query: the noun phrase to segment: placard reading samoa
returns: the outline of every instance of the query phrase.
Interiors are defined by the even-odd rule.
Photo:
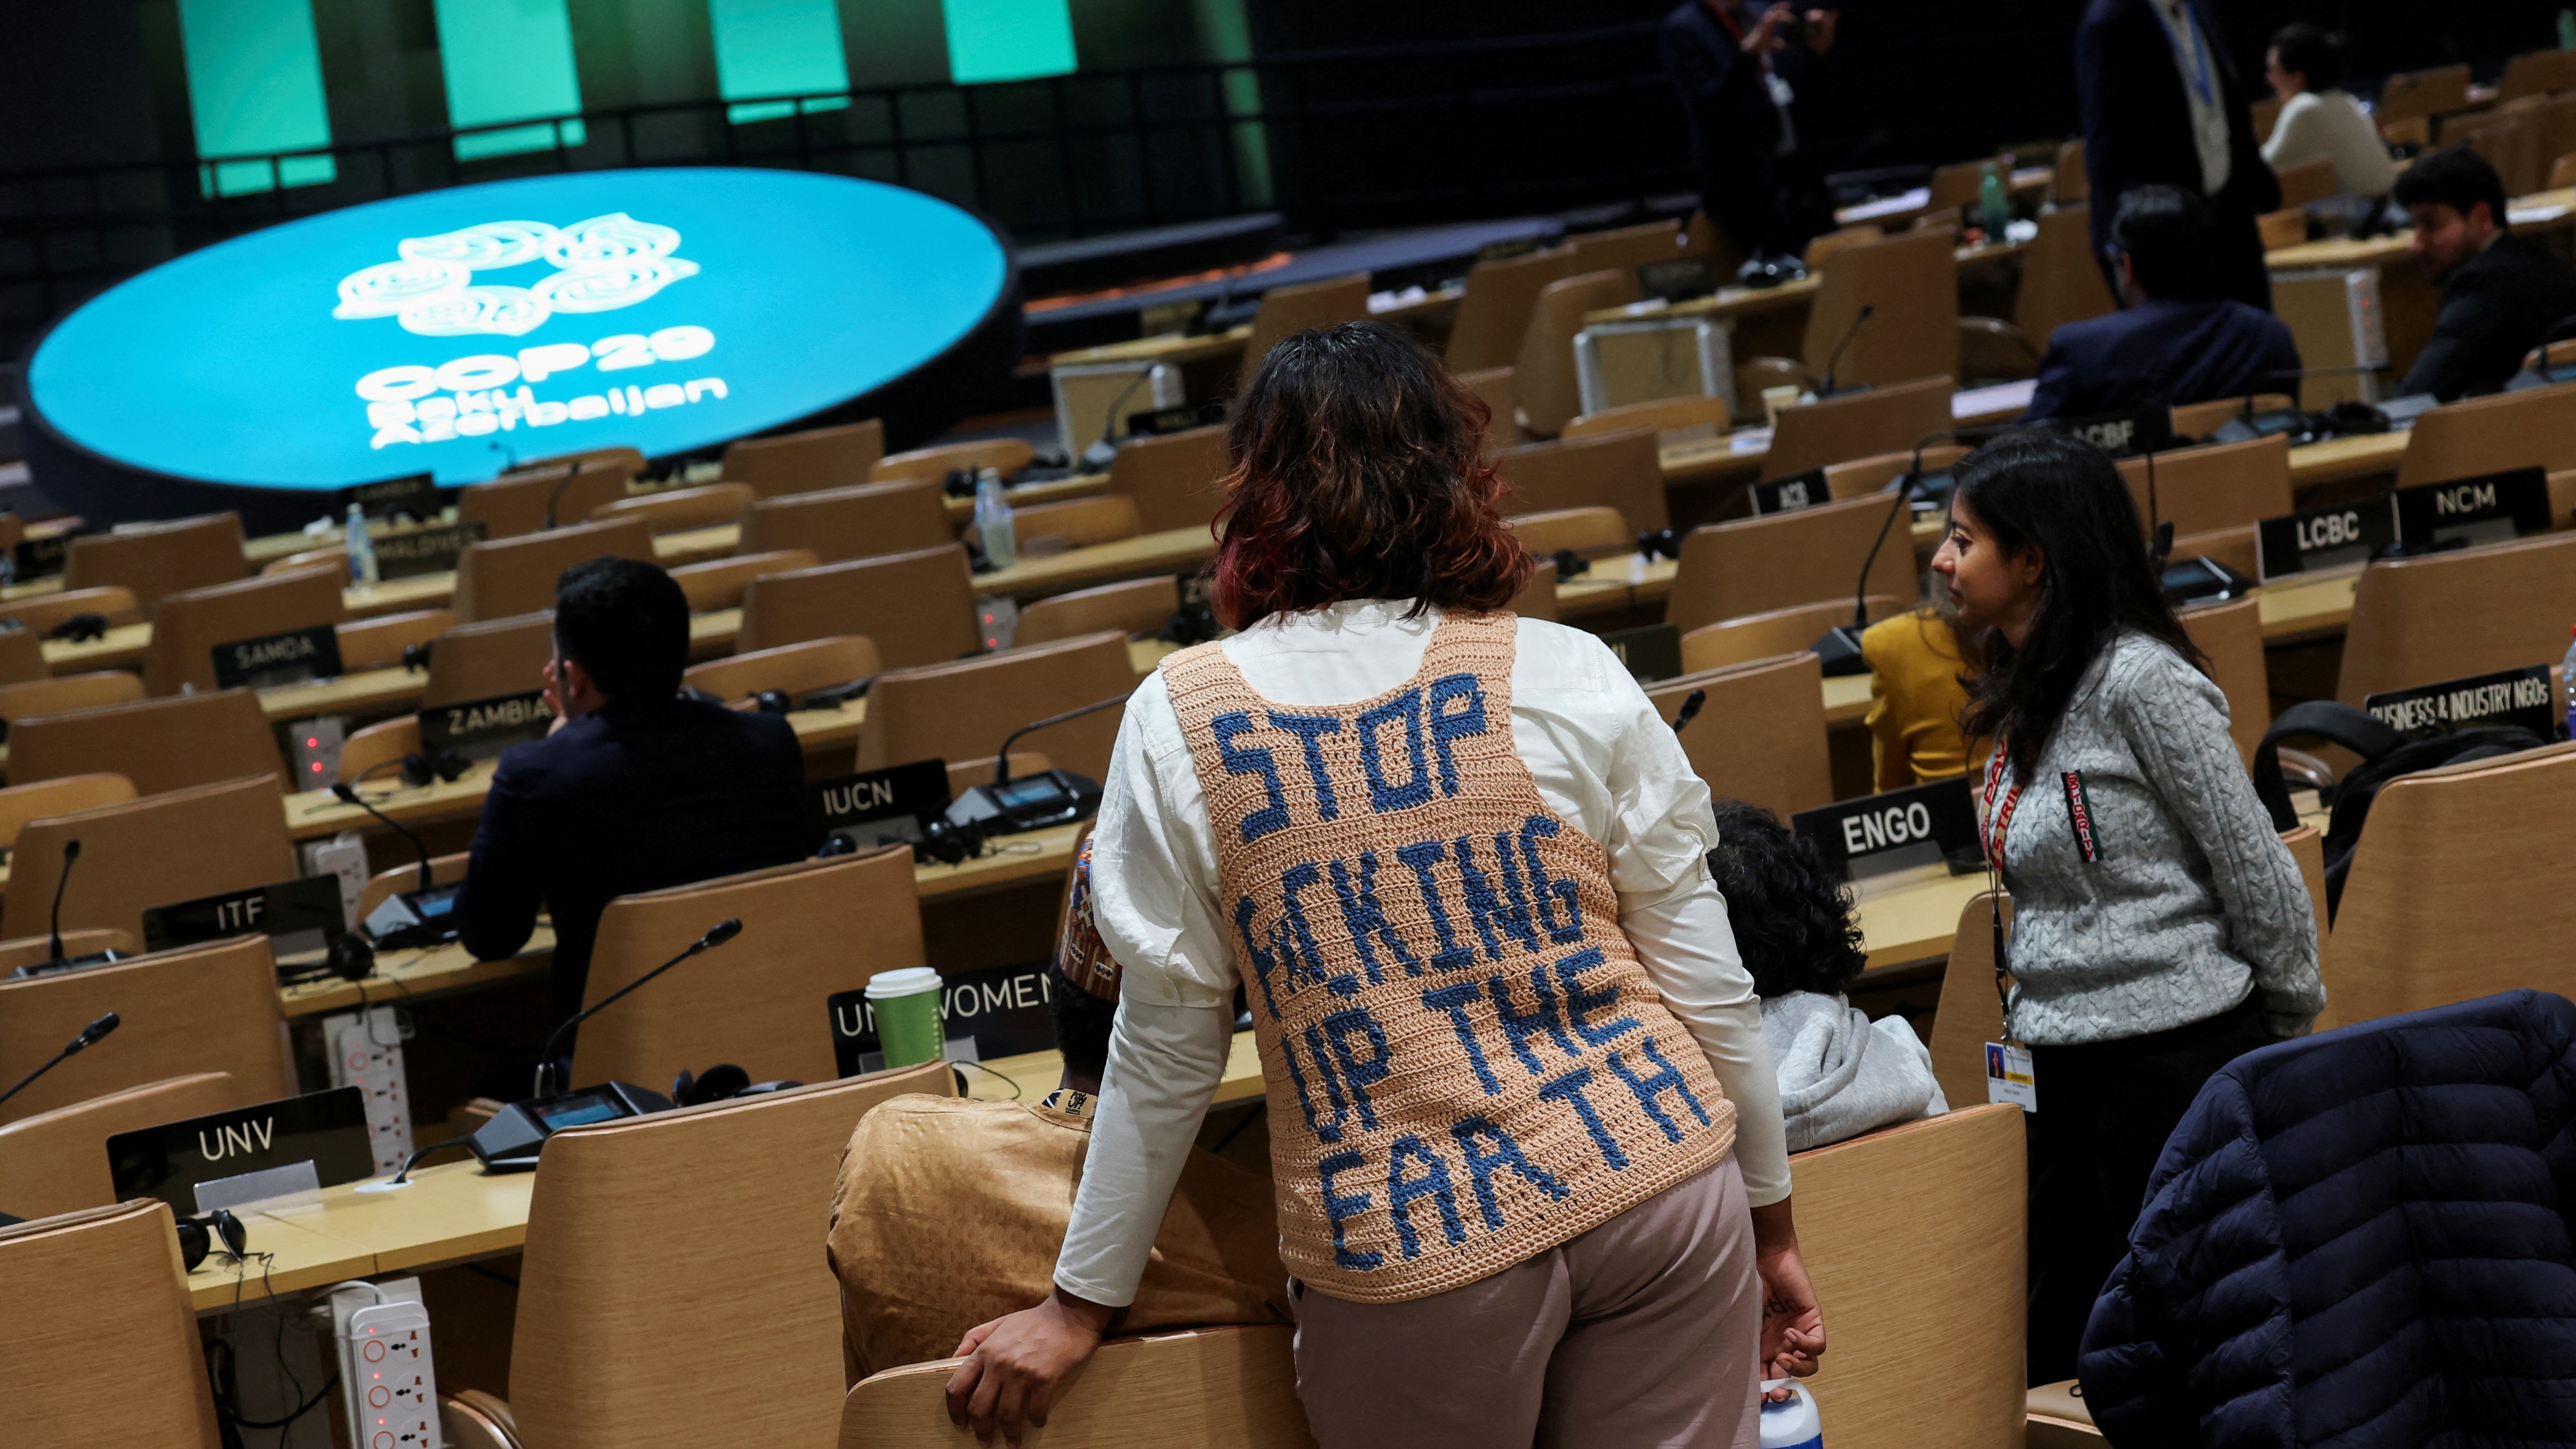
[[[443,747],[455,749],[470,759],[492,759],[514,744],[544,738],[554,721],[541,689],[429,708],[418,714],[423,748],[433,752]]]
[[[1347,1301],[1399,1301],[1448,1290],[1526,1260],[1715,1165],[1732,1145],[1734,1116],[1698,1046],[1666,1008],[1620,932],[1604,848],[1550,811],[1513,745],[1509,711],[1515,618],[1445,615],[1411,681],[1349,706],[1284,708],[1256,694],[1215,643],[1179,652],[1162,666],[1219,843],[1219,896],[1264,1063],[1283,1262],[1302,1280]]]
[[[343,669],[336,628],[326,624],[210,646],[211,663],[218,688],[247,687],[262,688],[338,677]]]

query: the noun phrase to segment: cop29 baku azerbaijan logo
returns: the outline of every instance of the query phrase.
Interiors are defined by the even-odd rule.
[[[560,314],[570,317],[629,308],[700,272],[697,264],[679,256],[680,232],[618,212],[561,227],[534,221],[490,222],[398,243],[398,259],[354,271],[340,281],[333,317],[349,321],[394,320],[403,330],[424,337],[525,336]],[[679,324],[647,333],[614,333],[586,343],[566,340],[456,358],[440,365],[402,364],[370,372],[355,383],[374,434],[371,448],[427,443],[687,405],[729,396],[724,379],[712,376],[608,386],[555,399],[539,398],[532,386],[583,368],[610,373],[699,358],[715,348],[715,335],[705,327]]]

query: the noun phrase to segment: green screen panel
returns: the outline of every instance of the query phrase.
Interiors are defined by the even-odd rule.
[[[178,15],[196,147],[199,155],[259,154],[330,145],[331,136],[313,20],[308,0],[178,0]],[[281,160],[274,173],[266,161],[200,166],[201,184],[209,195],[232,195],[269,190],[274,178],[289,186],[327,183],[336,177],[334,162],[326,155]]]
[[[563,145],[581,145],[586,135],[579,120],[553,121],[581,110],[581,97],[565,0],[433,0],[450,126],[465,127],[524,120],[542,123],[456,138],[455,153],[462,160],[550,148],[560,134]]]
[[[959,85],[1016,80],[1073,73],[1077,66],[1068,0],[942,0],[952,80]]]
[[[791,115],[797,102],[761,101],[756,98],[843,91],[850,87],[836,0],[707,0],[720,92],[728,100],[749,102],[728,107],[729,119],[739,123]],[[834,97],[803,102],[808,112],[844,108],[847,98]]]

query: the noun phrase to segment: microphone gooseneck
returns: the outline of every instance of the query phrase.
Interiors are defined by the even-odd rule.
[[[389,816],[363,797],[351,783],[339,782],[331,786],[331,793],[342,802],[359,808],[406,839],[416,851],[418,862],[415,890],[426,890],[431,884],[431,857],[425,843],[415,831]]]
[[[552,531],[557,528],[557,508],[563,494],[580,470],[578,464],[567,466],[564,475],[549,492],[543,516],[543,531]]]
[[[63,1061],[92,1045],[121,1026],[121,1019],[115,1011],[109,1011],[87,1025],[76,1037],[49,1060],[5,1092],[0,1092],[0,1104],[5,1102]]]
[[[1862,327],[1874,314],[1874,303],[1864,303],[1859,309],[1850,325],[1830,355],[1824,369],[1818,394],[1820,399],[1831,396],[1835,390],[1836,377],[1840,361]]]
[[[533,1097],[541,1099],[554,1095],[557,1089],[555,1063],[564,1039],[581,1023],[687,959],[734,939],[742,931],[742,921],[736,916],[717,923],[682,952],[614,992],[599,1002],[576,1013],[557,1026],[545,1043],[535,1074]]]
[[[66,960],[61,929],[61,908],[71,869],[81,853],[81,841],[75,837],[65,841],[62,853],[62,864],[52,902],[50,914],[50,964],[59,965]]]
[[[1129,696],[1124,694],[1027,723],[1006,737],[997,755],[996,771],[992,783],[997,786],[1009,780],[1009,754],[1011,746],[1031,732],[1065,722],[1124,703]]]
[[[1137,389],[1151,378],[1153,369],[1150,365],[1140,371],[1112,400],[1105,412],[1103,433],[1099,441],[1086,450],[1081,460],[1084,464],[1093,464],[1096,458],[1097,467],[1104,468],[1114,455],[1118,444],[1119,409],[1131,398]]]

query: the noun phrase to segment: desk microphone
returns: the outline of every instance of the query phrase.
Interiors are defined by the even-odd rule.
[[[431,856],[420,836],[415,831],[390,817],[364,798],[352,784],[338,781],[330,787],[331,793],[342,802],[359,808],[403,837],[413,846],[419,859],[415,890],[427,890],[431,884]]]
[[[1106,411],[1103,434],[1099,441],[1084,450],[1077,471],[1087,473],[1095,473],[1106,469],[1114,458],[1120,445],[1116,437],[1120,409],[1133,395],[1137,389],[1151,378],[1154,365],[1149,363],[1116,395]]]
[[[561,496],[580,471],[578,465],[567,466],[564,476],[557,482],[548,495],[543,516],[543,531],[552,531],[557,528],[557,508]]]
[[[0,1092],[1,1104],[44,1075],[56,1065],[94,1044],[118,1028],[122,1021],[116,1012],[110,1011],[90,1023],[68,1044],[51,1059],[5,1092]],[[60,951],[57,945],[56,954],[59,960]]]
[[[578,1025],[651,980],[696,955],[734,939],[742,929],[742,921],[736,916],[719,922],[679,954],[593,1005],[578,1012],[559,1025],[546,1041],[535,1075],[533,1097],[540,1100],[553,1096],[560,1089],[556,1082],[556,1055],[565,1039]]]
[[[1037,720],[1023,726],[1006,737],[997,756],[997,764],[993,782],[996,786],[1009,782],[1009,754],[1011,746],[1031,732],[1062,723],[1125,703],[1130,696],[1122,694],[1110,698]]]
[[[62,852],[62,865],[52,903],[50,915],[50,949],[49,964],[58,968],[65,963],[65,954],[60,922],[60,912],[71,869],[81,854],[81,841],[76,837],[65,840]]]
[[[1832,677],[1865,674],[1870,669],[1861,651],[1860,638],[1867,625],[1867,591],[1870,572],[1898,516],[1906,509],[1921,481],[1923,449],[1936,441],[1975,438],[1982,441],[2008,430],[2008,425],[1990,425],[1982,427],[1940,429],[1924,436],[1915,444],[1907,470],[1894,487],[1897,495],[1864,559],[1856,588],[1853,624],[1832,628],[1812,646],[1822,662],[1822,674]]]
[[[1695,718],[1706,703],[1707,692],[1706,688],[1694,688],[1684,699],[1670,726],[1676,735]]]
[[[1835,378],[1840,361],[1862,327],[1874,314],[1874,303],[1864,303],[1859,309],[1849,327],[1828,358],[1817,393],[1819,400],[1833,396],[1836,390]]]

